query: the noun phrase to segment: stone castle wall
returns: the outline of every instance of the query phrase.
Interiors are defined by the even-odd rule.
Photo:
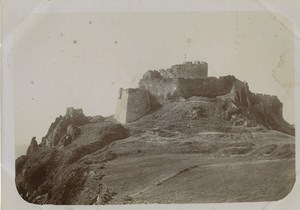
[[[161,102],[175,97],[179,97],[180,96],[180,92],[178,88],[179,86],[179,79],[166,79],[160,78],[162,79],[153,79],[155,80],[144,79],[140,80],[139,84],[139,88],[143,90],[147,91],[159,101]]]
[[[217,77],[211,77],[196,79],[180,79],[179,82],[179,89],[182,97],[187,98],[194,96],[214,97],[226,94],[231,90],[233,85],[236,80],[235,77],[231,76],[227,76],[223,77],[215,78]]]
[[[83,111],[81,108],[77,109],[72,108],[74,107],[70,107],[68,108],[67,108],[65,117],[66,116],[70,117],[79,116],[84,116]]]
[[[237,79],[234,82],[230,92],[225,95],[219,96],[219,98],[225,98],[223,99],[230,98],[236,102],[237,102],[244,106],[249,107],[251,103],[251,99],[250,96],[251,92],[250,92],[248,84]]]
[[[140,118],[150,111],[150,107],[151,105],[150,100],[150,96],[148,91],[146,91],[139,89],[129,89],[128,101],[127,110],[127,116],[126,121],[128,122],[132,122]]]
[[[193,62],[195,63],[189,62],[185,62],[184,64],[180,64],[174,65],[169,69],[163,70],[165,69],[159,70],[159,71],[163,78],[182,78],[191,79],[207,77],[208,75],[208,67],[207,63],[203,62]]]
[[[120,88],[119,93],[118,101],[117,102],[117,106],[115,114],[115,119],[122,123],[126,123],[127,110],[128,100],[128,91],[126,91],[122,88]]]
[[[121,88],[120,90],[115,117],[119,122],[123,123],[127,123],[132,122],[138,119],[143,116],[148,112],[150,111],[151,104],[150,99],[150,95],[148,91],[145,91],[137,88],[137,89],[130,88],[128,89],[123,89]]]
[[[182,64],[173,65],[171,68],[167,69],[160,69],[159,71],[155,70],[150,70],[146,72],[143,76],[143,79],[152,79],[157,78],[172,79],[181,78],[190,79],[203,78],[208,76],[208,66],[206,62],[202,62],[197,61],[193,62],[186,62]]]
[[[282,113],[283,104],[280,101],[277,96],[274,96],[262,94],[257,94],[251,93],[250,96],[251,101],[251,105],[250,107],[251,113],[254,113],[256,121],[267,127],[268,129],[272,129],[276,130],[293,135],[295,135],[295,129],[288,123],[284,120]]]
[[[282,112],[282,104],[276,96],[265,95],[261,94],[255,94],[250,91],[248,84],[237,79],[233,76],[215,77],[207,77],[207,63],[196,63],[186,62],[188,63],[172,66],[170,69],[157,71],[155,70],[150,70],[145,73],[139,83],[139,89],[133,89],[121,90],[115,117],[119,121],[123,123],[133,122],[153,110],[154,104],[160,105],[170,100],[180,100],[180,98],[188,98],[193,96],[214,97],[220,98],[225,100],[229,98],[239,107],[246,108],[250,110],[248,117],[255,120],[270,129],[278,130],[290,134],[294,134],[293,128],[283,119]]]
[[[225,77],[219,77],[221,78],[212,77],[192,79],[183,79],[185,78],[171,79],[157,78],[153,80],[151,79],[144,79],[140,80],[139,87],[141,89],[149,91],[151,95],[152,95],[156,98],[161,102],[171,99],[180,98],[178,97],[188,98],[192,96],[197,96],[214,97],[226,94],[230,92],[236,79],[232,76],[227,76]]]
[[[282,118],[282,111],[283,105],[280,101],[277,96],[273,96],[264,94],[257,94],[251,93],[250,98],[251,102],[251,106],[255,106],[260,108],[261,110],[261,112],[271,112],[275,114],[278,118]]]

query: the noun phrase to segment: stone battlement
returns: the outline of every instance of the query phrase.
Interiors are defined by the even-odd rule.
[[[257,93],[253,93],[255,96],[260,97],[267,97],[271,98],[270,97],[275,99],[279,99],[278,98],[276,95],[272,95]]]
[[[206,62],[195,61],[194,63],[190,61],[182,64],[178,64],[174,65],[170,68],[166,69],[160,69],[159,71],[155,70],[150,70],[146,72],[143,76],[143,79],[166,78],[164,79],[171,78],[183,78],[188,79],[203,78],[208,76],[208,66]]]
[[[259,104],[272,105],[277,104],[277,105],[282,107],[282,103],[280,101],[277,96],[264,94],[256,93],[251,93],[251,94],[250,98],[251,96],[252,105]],[[282,112],[282,111],[283,110],[279,111]]]
[[[72,107],[68,107],[70,108],[67,108],[65,116],[71,117],[71,118],[75,116],[84,116],[83,111],[80,107],[80,109],[75,109]]]

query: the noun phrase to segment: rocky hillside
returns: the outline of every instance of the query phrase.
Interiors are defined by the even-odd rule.
[[[50,127],[48,132],[40,143],[33,138],[25,156],[19,157],[16,161],[16,186],[23,199],[29,202],[39,204],[121,204],[144,203],[188,203],[211,202],[266,201],[282,199],[289,193],[293,186],[295,179],[295,139],[293,135],[280,132],[281,126],[275,131],[266,126],[266,119],[263,115],[259,119],[254,111],[239,102],[227,97],[198,97],[182,98],[166,102],[135,122],[120,125],[113,117],[86,117],[81,110],[69,108],[64,116],[58,117]],[[266,110],[270,115],[275,114],[270,110]]]
[[[26,154],[16,159],[16,186],[21,197],[28,202],[39,204],[124,204],[147,203],[189,203],[212,202],[269,201],[282,199],[290,192],[295,181],[295,129],[282,118],[282,104],[277,97],[252,93],[246,82],[241,82],[233,76],[216,77],[207,77],[207,62],[187,62],[165,70],[146,72],[139,83],[139,88],[120,90],[116,117],[86,117],[81,109],[68,108],[66,114],[57,118],[51,125],[47,133],[40,143],[33,137]]]

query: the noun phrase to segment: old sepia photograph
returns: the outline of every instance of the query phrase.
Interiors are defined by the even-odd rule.
[[[28,203],[43,205],[109,205],[148,204],[186,204],[278,201],[285,198],[291,191],[295,182],[295,97],[294,82],[295,74],[294,35],[289,21],[283,22],[275,13],[264,11],[194,11],[188,12],[114,12],[33,14],[27,17],[25,26],[15,33],[11,53],[13,75],[15,168],[15,186],[20,197]]]

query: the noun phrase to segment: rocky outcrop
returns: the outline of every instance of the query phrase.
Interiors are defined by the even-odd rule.
[[[23,155],[19,157],[16,159],[15,170],[16,168],[16,174],[20,174],[21,173],[25,163],[26,163],[27,159],[28,159],[28,155]]]
[[[55,168],[57,164],[58,157],[57,156],[57,150],[53,148],[42,148],[31,154],[26,156],[26,157],[26,161],[21,168],[20,161],[25,158],[19,159],[15,162],[19,162],[19,168],[16,172],[16,186],[19,193],[25,200],[30,201],[32,197],[40,195],[38,188],[43,184],[43,182],[47,180],[50,173],[54,173],[56,171]]]
[[[95,166],[90,162],[93,155],[100,155],[93,161],[101,163],[116,157],[113,153],[103,154],[102,149],[112,142],[122,139],[127,138],[129,134],[125,127],[109,118],[101,118],[100,122],[94,121],[93,122],[85,121],[81,128],[72,124],[66,126],[65,133],[58,145],[52,146],[40,146],[38,150],[33,151],[24,156],[19,157],[16,161],[16,182],[17,190],[24,200],[32,203],[53,204],[73,204],[82,199],[81,195],[82,191],[81,187],[85,184],[90,187],[98,186],[97,190],[101,193],[102,189],[98,182],[104,175],[100,173],[94,175],[92,171],[99,171],[99,167],[104,167],[100,165]],[[84,117],[73,112],[73,114],[62,117],[55,127],[52,125],[54,131],[61,125],[65,126],[69,122],[79,122],[74,119],[81,119]],[[85,204],[90,204],[94,198],[85,198]],[[77,138],[79,142],[73,143]],[[33,143],[30,145],[37,145],[37,143]],[[31,142],[36,142],[34,138]],[[98,121],[101,117],[97,117]]]
[[[52,123],[48,131],[47,135],[43,138],[42,142],[42,146],[52,147],[57,145],[60,144],[65,145],[69,144],[71,140],[74,140],[75,136],[78,135],[78,128],[76,132],[72,127],[69,128],[69,132],[71,132],[71,137],[73,137],[69,139],[69,134],[67,134],[68,130],[68,126],[72,125],[73,126],[80,126],[86,124],[89,120],[89,118],[84,115],[82,109],[75,109],[71,107],[72,108],[67,108],[67,110],[65,116],[60,116],[56,119],[54,123]]]
[[[33,137],[29,146],[27,149],[26,155],[27,154],[28,155],[34,152],[38,149],[38,144],[36,140],[36,137]]]
[[[68,125],[67,130],[67,131],[64,137],[60,140],[59,145],[64,146],[66,146],[70,144],[80,135],[81,129],[73,125]]]

